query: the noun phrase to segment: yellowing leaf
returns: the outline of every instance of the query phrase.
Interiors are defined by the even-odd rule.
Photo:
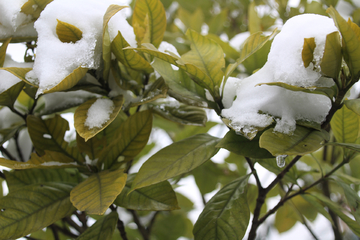
[[[75,112],[74,117],[74,124],[75,128],[79,135],[87,141],[108,126],[116,117],[119,113],[122,107],[124,100],[122,95],[120,95],[112,100],[115,106],[113,110],[109,116],[109,120],[104,123],[101,127],[94,127],[90,129],[89,127],[85,125],[88,115],[88,111],[89,109],[97,99],[98,98],[94,98],[89,100],[78,107]]]
[[[87,68],[84,68],[80,66],[80,67],[77,68],[64,79],[58,84],[54,87],[50,89],[44,91],[43,93],[49,93],[56,92],[60,91],[67,90],[74,86],[78,83],[80,79],[84,77],[88,70]]]
[[[89,214],[95,214],[100,215],[104,214],[109,207],[120,193],[124,187],[126,182],[127,174],[123,173],[123,168],[118,170],[112,171],[108,170],[99,172],[92,175],[74,188],[72,190],[70,194],[70,200],[77,209],[81,211],[85,211]]]
[[[334,32],[327,35],[326,40],[324,54],[320,65],[322,73],[326,76],[337,80],[341,66],[342,58],[341,53],[341,49],[340,36],[338,32]]]
[[[183,22],[187,29],[191,29],[197,32],[201,32],[201,28],[204,22],[204,14],[201,8],[197,8],[193,13],[191,13],[183,8],[181,7],[180,6],[177,12],[177,17]]]
[[[165,10],[160,0],[137,0],[135,4],[133,15],[132,25],[139,45],[142,43],[152,43],[155,47],[159,46],[163,38],[166,28],[166,17]]]
[[[330,123],[331,124],[331,128],[335,137],[338,142],[343,143],[355,143],[356,139],[358,138],[360,122],[358,121],[360,120],[358,115],[354,112],[352,110],[348,109],[346,105],[343,105],[343,107],[335,113]]]
[[[65,22],[61,21],[57,19],[56,34],[57,34],[60,41],[66,43],[74,43],[78,41],[82,38],[82,31],[75,26]]]
[[[9,43],[10,43],[11,39],[12,38],[9,38],[5,40],[0,48],[0,67],[2,68],[4,64],[6,53],[7,48]]]
[[[6,68],[1,68],[1,70],[5,70],[11,73],[22,80],[23,81],[30,84],[31,85],[35,86],[36,87],[38,87],[34,85],[30,83],[25,79],[25,75],[30,71],[33,69],[29,68],[24,68],[12,67],[8,67]]]
[[[41,11],[46,7],[46,5],[53,1],[54,0],[28,0],[21,8],[21,12],[25,13],[26,14],[31,15],[35,18],[37,19],[40,15]]]
[[[105,216],[98,220],[89,228],[84,231],[77,239],[78,240],[108,240],[112,239],[115,228],[118,221],[118,214],[115,212],[111,212],[111,213]]]
[[[261,26],[261,20],[256,10],[256,5],[255,1],[253,1],[249,4],[248,11],[248,24],[249,30],[251,34],[258,32],[263,31],[262,27]]]
[[[313,53],[316,46],[315,42],[315,38],[314,37],[312,38],[304,38],[304,42],[302,52],[302,58],[305,68],[307,68],[313,60],[314,56]]]

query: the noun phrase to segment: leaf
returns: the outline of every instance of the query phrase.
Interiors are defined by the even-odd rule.
[[[289,203],[285,203],[283,206],[276,211],[274,226],[277,230],[280,234],[289,230],[300,220],[299,217]]]
[[[355,221],[350,218],[344,213],[344,209],[343,209],[337,204],[333,202],[328,198],[319,193],[313,192],[311,195],[317,198],[338,216],[341,220],[345,222],[350,229],[358,236],[360,236],[360,225]]]
[[[242,239],[245,234],[250,218],[250,211],[248,206],[246,188],[248,179],[250,175],[246,175],[230,183],[222,188],[205,206],[205,207],[194,226],[193,232],[196,240],[207,239],[214,239],[231,240]]]
[[[210,81],[207,81],[203,83],[210,92],[215,97],[222,81],[224,74],[222,70],[225,66],[224,53],[221,47],[214,41],[199,34],[194,31],[189,29],[186,33],[187,38],[191,43],[191,50],[183,55],[181,57],[181,63],[194,65],[201,71],[208,76]]]
[[[360,146],[359,144],[351,143],[345,143],[333,142],[329,142],[323,145],[332,145],[342,147],[356,152],[360,152]]]
[[[0,105],[10,107],[8,108],[13,109],[14,104],[16,101],[19,95],[23,89],[25,85],[25,83],[21,81],[22,82],[19,82],[14,85],[0,94]]]
[[[310,38],[304,38],[304,42],[302,52],[302,58],[304,65],[305,68],[307,68],[313,60],[314,56],[313,53],[316,46],[315,39],[314,37]]]
[[[118,220],[118,214],[115,212],[111,212],[111,213],[105,216],[98,220],[89,228],[84,231],[77,239],[78,240],[111,240]]]
[[[77,148],[69,146],[69,143],[64,140],[65,133],[69,128],[68,122],[60,116],[56,115],[52,118],[47,119],[43,120],[39,117],[32,115],[28,115],[27,119],[28,131],[33,144],[36,150],[41,155],[45,154],[43,150],[54,151],[62,153],[76,162],[83,162],[83,158]]]
[[[251,2],[248,7],[248,12],[247,10],[248,16],[248,27],[251,35],[252,34],[263,30],[261,26],[261,20],[256,10],[256,4],[255,2]]]
[[[180,7],[177,12],[177,17],[180,19],[187,29],[191,29],[197,32],[201,32],[201,27],[203,26],[204,22],[204,14],[201,8],[197,8],[194,12],[190,13],[190,12]]]
[[[54,0],[28,0],[21,8],[21,12],[24,13],[28,15],[32,15],[33,17],[33,18],[37,19],[42,11],[46,6],[48,4]]]
[[[165,10],[160,0],[137,0],[134,8],[132,24],[138,43],[152,43],[155,47],[159,46],[163,38],[166,28],[166,15]]]
[[[233,131],[230,130],[224,137],[217,145],[216,147],[223,148],[224,148],[239,155],[252,158],[269,158],[273,157],[272,154],[265,149],[264,148],[260,148],[259,143],[259,135],[257,135],[254,139],[250,140],[245,137],[242,136],[237,134]]]
[[[342,105],[344,106],[336,112],[332,118],[330,124],[331,124],[331,128],[335,137],[338,142],[345,143],[355,143],[355,142],[358,137],[360,124],[358,115],[349,109],[348,109],[346,105]]]
[[[301,194],[303,195],[299,195],[313,206],[313,207],[317,208],[315,209],[325,217],[333,224],[333,221],[329,213],[325,210],[323,206],[319,201],[319,200],[310,194]]]
[[[10,42],[11,42],[11,38],[9,38],[5,40],[0,48],[0,68],[2,68],[4,64],[6,55],[7,48]]]
[[[257,159],[256,162],[269,171],[272,172],[277,175],[281,173],[283,171],[283,167],[279,167],[277,164],[277,163],[276,159],[272,158],[270,159]],[[289,182],[295,184],[297,184],[297,177],[298,179],[297,173],[298,171],[296,166],[293,166],[284,176],[284,181]],[[285,165],[290,163],[292,159],[290,156],[285,158]]]
[[[322,131],[314,130],[299,126],[297,126],[293,134],[291,135],[275,132],[273,128],[266,130],[260,137],[260,142],[259,140],[260,147],[267,149],[269,152],[275,156],[282,155],[302,155],[313,152],[322,147],[322,143],[327,139],[326,133]]]
[[[360,202],[360,198],[357,193],[354,189],[350,187],[351,186],[338,179],[337,178],[335,182],[343,189],[343,190],[349,206],[352,213],[357,223],[360,224],[360,210],[359,206]]]
[[[340,71],[342,60],[341,49],[341,45],[339,32],[335,32],[331,33],[326,36],[326,40],[324,53],[322,58],[320,66],[321,68],[321,72],[326,76],[330,77],[334,79],[337,79]]]
[[[122,6],[111,4],[107,9],[104,15],[103,19],[103,23],[102,44],[102,57],[104,61],[104,69],[103,71],[104,79],[107,80],[109,76],[109,73],[111,65],[111,45],[110,38],[108,30],[108,23],[113,16],[121,10],[127,7],[128,6]]]
[[[19,162],[2,158],[0,158],[0,165],[6,167],[13,169],[22,169],[39,168],[43,168],[47,169],[52,168],[62,168],[77,167],[81,167],[75,162],[74,162],[72,158],[70,158],[63,154],[58,152],[46,151],[45,149],[45,153],[46,154],[41,157],[39,157],[36,153],[32,153],[31,156],[30,160],[26,162]]]
[[[219,149],[215,147],[219,140],[218,138],[205,134],[199,134],[172,144],[160,150],[146,161],[141,167],[133,182],[131,191],[157,183],[161,182],[184,173],[186,173],[199,166],[216,154]]]
[[[333,19],[342,36],[343,44],[344,58],[354,78],[359,77],[360,69],[360,39],[355,32],[359,31],[359,27],[354,24],[350,21],[351,22],[346,22],[334,8],[330,7],[327,12]]]
[[[167,96],[168,87],[167,86],[162,78],[160,78],[158,79],[150,85],[147,85],[147,89],[144,91],[143,95],[138,98],[138,101],[135,101],[130,104],[130,107],[135,107],[148,103],[152,102],[160,98],[166,98]]]
[[[61,21],[57,19],[56,34],[57,34],[60,41],[64,43],[75,43],[80,40],[82,39],[82,31],[75,26],[65,22]]]
[[[75,111],[74,118],[74,124],[75,128],[79,135],[87,141],[91,138],[92,138],[101,131],[109,125],[116,117],[119,113],[123,105],[124,99],[122,95],[119,96],[114,98],[112,101],[114,105],[114,109],[113,110],[109,116],[109,119],[100,127],[96,127],[90,128],[87,126],[85,124],[88,117],[88,111],[91,106],[98,100],[97,98],[93,98],[80,105]]]
[[[21,130],[22,127],[24,127],[24,121],[20,121],[16,123],[14,123],[10,126],[12,127],[0,129],[0,134],[2,137],[0,143],[2,145],[7,141],[13,137],[17,132]]]
[[[182,124],[186,125],[205,126],[207,121],[207,115],[205,111],[201,108],[196,107],[177,103],[175,106],[170,102],[171,103],[157,103],[152,105],[153,109],[153,111],[168,120]]]
[[[110,168],[117,160],[120,156],[124,156],[124,161],[129,161],[133,159],[146,145],[152,128],[152,112],[148,110],[139,112],[129,117],[125,122],[121,124],[118,130],[119,135],[109,146],[104,149],[98,162],[98,167],[104,164],[104,169]]]
[[[244,43],[242,47],[240,52],[240,56],[236,61],[236,63],[230,64],[228,66],[225,71],[225,81],[240,64],[250,56],[265,45],[265,43],[269,41],[276,33],[278,29],[275,29],[270,36],[263,36],[263,32],[258,32],[253,34],[249,37],[247,39]]]
[[[85,153],[90,159],[94,160],[99,158],[101,152],[107,144],[106,138],[107,137],[100,134],[95,136],[87,141],[78,134],[77,135],[76,140],[77,146],[80,152]]]
[[[48,226],[53,223],[71,214],[75,210],[69,200],[69,194],[72,186],[60,183],[45,183],[43,184],[34,184],[20,188],[16,191],[10,192],[7,196],[0,198],[0,235],[2,239],[15,239],[21,237]]]
[[[345,100],[344,102],[347,108],[351,110],[357,114],[358,115],[360,115],[360,99],[352,99],[350,100]]]
[[[123,190],[120,194],[116,199],[114,203],[117,205],[127,209],[130,209],[142,211],[168,211],[172,210],[179,209],[177,199],[175,193],[173,189],[168,181],[164,181],[150,186],[135,190],[129,193],[132,184],[135,176],[134,174],[128,176],[128,179],[125,186]]]
[[[25,68],[11,67],[8,67],[4,68],[0,68],[0,70],[5,70],[11,73],[22,80],[23,81],[30,84],[34,86],[35,85],[31,84],[26,80],[25,76],[28,72],[32,70],[32,68]],[[35,87],[37,87],[36,85]]]
[[[216,190],[218,184],[220,180],[220,177],[223,177],[224,173],[218,166],[218,165],[211,161],[206,161],[206,162],[193,170],[192,171],[196,184],[201,194],[204,195],[215,190]]]
[[[120,193],[124,187],[126,182],[127,174],[124,173],[122,168],[114,171],[107,170],[97,173],[93,174],[83,182],[74,187],[70,194],[70,200],[77,209],[81,211],[85,211],[89,214],[103,215],[116,198]]]
[[[48,93],[57,92],[70,89],[71,88],[74,86],[84,77],[88,70],[87,68],[84,68],[80,66],[80,67],[77,68],[65,78],[58,84],[54,87],[53,88],[44,90],[43,93]]]

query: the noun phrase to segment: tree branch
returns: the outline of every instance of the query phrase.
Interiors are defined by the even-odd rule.
[[[131,214],[133,217],[134,221],[138,228],[138,229],[144,240],[149,240],[148,232],[147,231],[141,223],[139,218],[135,210],[128,210]]]

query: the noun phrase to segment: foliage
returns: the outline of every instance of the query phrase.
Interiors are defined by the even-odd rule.
[[[26,77],[31,68],[5,67],[7,47],[13,43],[24,41],[24,37],[10,36],[6,39],[1,39],[0,58],[1,71],[15,75],[19,81],[0,93],[1,117],[0,129],[1,151],[0,165],[11,169],[0,171],[0,176],[10,189],[6,195],[0,194],[0,239],[12,239],[26,236],[32,239],[176,239],[182,236],[189,239],[254,239],[265,234],[260,227],[264,222],[271,224],[281,233],[289,230],[299,221],[315,239],[319,239],[309,225],[321,214],[331,222],[335,239],[342,239],[345,234],[354,234],[360,237],[360,209],[359,205],[360,175],[360,103],[358,99],[346,99],[350,90],[360,77],[360,11],[352,10],[352,20],[346,21],[331,5],[336,6],[337,1],[301,1],[297,7],[290,7],[287,0],[266,6],[267,1],[230,1],[186,0],[175,2],[171,0],[135,0],[129,5],[132,9],[131,24],[134,30],[137,46],[131,46],[121,30],[111,41],[109,33],[110,20],[126,6],[110,5],[104,15],[101,33],[101,63],[98,69],[78,66],[58,84],[42,92],[38,91],[39,83]],[[275,132],[273,125],[251,136],[244,136],[227,127],[228,120],[213,122],[206,117],[217,113],[219,121],[223,108],[224,86],[229,77],[251,74],[265,63],[273,36],[277,33],[274,14],[259,14],[264,8],[275,12],[283,22],[300,13],[314,13],[331,16],[339,31],[327,35],[323,59],[320,65],[322,76],[331,78],[335,85],[331,88],[304,88],[277,82],[268,84],[294,91],[326,95],[331,101],[331,108],[322,125],[298,121],[296,129],[290,134]],[[195,204],[177,191],[178,183],[192,175],[199,191],[204,203],[204,209],[195,223],[190,222],[189,213]],[[58,19],[55,31],[62,43],[70,45],[82,41],[86,34],[80,28]],[[108,118],[98,126],[92,127],[86,123],[92,107],[99,100],[105,100],[113,106]],[[22,6],[21,11],[35,21],[50,2],[29,0]],[[302,54],[304,66],[312,64],[315,45],[314,38],[305,38]],[[222,37],[233,38],[236,34],[249,31],[250,35],[238,51]],[[265,188],[256,170],[259,165],[277,176]],[[228,131],[224,136],[213,136],[208,133],[214,126]],[[230,155],[222,154],[223,164],[215,163],[212,159],[221,149]],[[166,148],[158,138],[159,133],[167,135],[171,142]],[[174,46],[174,50],[162,51],[161,46],[163,40]],[[73,125],[76,131],[69,135],[69,114],[74,117]],[[280,200],[270,209],[266,208],[268,200],[275,197]],[[28,49],[35,50],[37,42],[26,42]],[[25,54],[25,61],[36,61],[36,54],[32,60]],[[275,213],[274,223],[267,218]],[[269,31],[271,35],[263,36],[262,31]],[[355,4],[349,0],[348,4],[355,9]],[[75,96],[81,90],[86,93]]]

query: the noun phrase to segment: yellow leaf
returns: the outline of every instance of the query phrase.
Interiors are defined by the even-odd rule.
[[[3,67],[5,59],[7,47],[11,40],[11,38],[8,38],[7,40],[3,42],[2,46],[0,48],[0,67]]]
[[[74,43],[78,41],[82,38],[82,31],[73,25],[70,24],[59,20],[57,19],[58,24],[57,24],[56,28],[56,32],[60,41],[66,43]]]
[[[305,68],[307,68],[313,60],[314,57],[313,53],[316,46],[315,42],[315,38],[314,37],[312,38],[304,38],[304,43],[302,51],[302,58]]]
[[[5,70],[11,73],[22,80],[23,81],[33,86],[37,87],[38,86],[34,84],[29,82],[25,79],[25,75],[31,70],[33,69],[31,68],[24,68],[12,67],[8,67],[6,68],[1,68],[1,70]]]
[[[99,172],[92,175],[83,182],[76,186],[70,193],[70,200],[77,209],[81,211],[85,211],[89,214],[94,214],[101,215],[105,213],[105,212],[114,201],[124,188],[127,178],[127,174],[123,172],[123,168],[118,170],[112,171],[108,170]]]
[[[184,24],[187,28],[187,29],[191,29],[197,32],[201,32],[201,28],[204,22],[204,16],[203,12],[201,8],[198,8],[192,13],[189,12],[183,8],[180,7],[177,12],[179,18]]]
[[[330,123],[334,135],[337,141],[341,143],[355,143],[356,139],[358,138],[359,128],[359,119],[358,115],[347,107],[347,105],[343,105],[343,107],[335,113]]]
[[[341,66],[342,61],[340,37],[339,32],[334,32],[327,35],[326,40],[324,54],[320,65],[322,73],[326,76],[336,79],[338,76]]]
[[[155,47],[159,46],[163,38],[166,28],[166,16],[164,7],[160,0],[137,0],[135,4],[132,23],[136,37],[139,44],[144,43],[152,43]]]
[[[48,4],[54,0],[28,0],[21,8],[21,12],[22,12],[26,14],[31,15],[35,18],[37,18],[39,17],[41,12],[46,6]]]
[[[261,19],[260,19],[256,10],[256,5],[255,1],[252,1],[249,5],[248,9],[248,13],[249,19],[248,18],[249,26],[249,30],[251,34],[262,31],[261,24]]]

